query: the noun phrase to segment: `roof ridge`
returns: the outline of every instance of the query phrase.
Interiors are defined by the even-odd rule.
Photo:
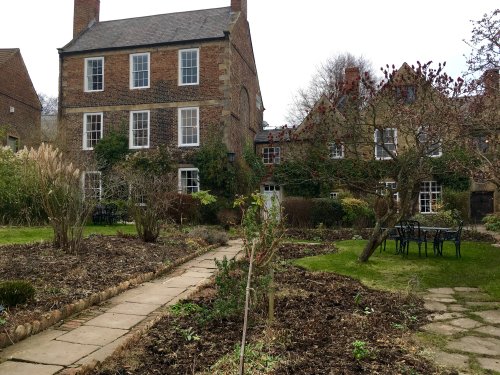
[[[141,19],[155,17],[168,15],[172,15],[190,13],[207,11],[212,10],[228,9],[232,8],[229,6],[224,7],[210,8],[194,10],[186,11],[182,11],[167,13],[163,13],[151,15],[142,16],[117,19],[102,21],[97,22],[94,26],[96,26],[100,24],[113,22],[124,21],[132,20],[137,19]]]

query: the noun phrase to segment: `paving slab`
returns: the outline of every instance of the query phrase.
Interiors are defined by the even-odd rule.
[[[475,320],[468,318],[458,318],[460,319],[455,319],[447,322],[450,324],[461,328],[467,329],[471,329],[479,327],[483,325],[483,324]]]
[[[431,314],[428,318],[429,320],[434,321],[439,321],[455,319],[459,318],[463,318],[464,316],[463,314],[456,312],[447,312],[445,313],[437,313]]]
[[[490,324],[500,324],[500,310],[488,310],[490,311],[475,312],[474,314],[481,317],[483,320]]]
[[[428,289],[428,292],[435,294],[447,295],[451,295],[455,293],[454,289],[452,288],[430,288],[432,289]]]
[[[197,263],[196,266],[196,267],[200,267],[208,269],[217,269],[217,267],[214,261],[212,260],[204,260],[202,261]]]
[[[16,353],[13,357],[13,359],[36,363],[55,365],[68,366],[91,353],[100,348],[99,346],[91,345],[85,345],[59,341],[53,340],[46,344],[38,346]]]
[[[187,270],[182,276],[184,277],[195,278],[207,278],[211,277],[214,273],[205,271],[206,272],[200,272],[191,270]]]
[[[468,369],[469,365],[469,356],[456,353],[450,353],[442,351],[437,351],[434,355],[434,359],[437,364],[443,366],[453,367],[459,369]]]
[[[494,355],[500,355],[500,340],[493,338],[473,336],[466,336],[459,339],[452,341],[447,344],[447,348],[453,350],[457,350],[471,353],[496,356]]]
[[[161,306],[161,305],[135,303],[127,302],[123,302],[107,310],[108,313],[117,313],[135,315],[141,315],[146,316]]]
[[[6,348],[2,349],[0,352],[0,358],[5,359],[9,359],[14,357],[16,353],[25,351],[31,348],[40,346],[47,345],[53,340],[62,335],[66,333],[66,331],[51,329],[42,332],[35,335],[31,336],[24,340]]]
[[[428,295],[423,296],[424,300],[433,301],[444,303],[455,303],[458,301],[455,299],[448,295],[432,294],[428,294]]]
[[[167,280],[166,279],[164,283],[158,285],[163,285],[165,289],[175,288],[176,289],[184,289],[192,286],[196,286],[200,281],[199,278],[194,279],[189,277],[185,277],[179,276],[177,277],[171,278]]]
[[[448,305],[448,309],[453,312],[462,312],[469,311],[469,309],[461,305],[457,304],[450,304],[452,305]]]
[[[54,374],[64,368],[60,366],[48,365],[36,364],[21,362],[8,361],[0,364],[0,374],[7,375],[50,375]]]
[[[454,287],[453,289],[458,292],[479,292],[480,290],[479,288],[473,287]]]
[[[479,357],[477,360],[480,366],[484,369],[493,371],[498,372],[500,372],[500,359]]]
[[[183,292],[187,287],[195,285],[199,282],[199,279],[193,280],[194,279],[185,280],[184,284],[178,283],[178,285],[170,282],[170,278],[160,283],[148,283],[147,285],[141,286],[141,292],[138,296],[148,294],[155,295],[168,296],[172,297],[177,295]],[[179,277],[172,278],[177,281],[183,278]]]
[[[442,335],[449,336],[466,331],[466,329],[440,322],[435,322],[422,326],[421,328],[426,331],[429,332]]]
[[[425,301],[424,306],[425,309],[429,311],[440,312],[448,311],[447,310],[447,306],[444,304],[440,302],[434,301]]]
[[[71,331],[64,335],[58,337],[56,340],[74,343],[83,344],[95,345],[102,346],[106,345],[114,341],[118,338],[128,333],[128,330],[120,329],[115,329],[102,327],[92,326],[85,326],[85,325]]]
[[[492,326],[482,326],[484,327],[477,328],[475,331],[492,336],[495,336],[500,338],[500,328]]]
[[[182,291],[177,291],[175,295],[169,295],[149,294],[137,295],[126,300],[126,302],[139,303],[143,304],[158,305],[163,305],[169,302],[173,299],[175,299],[178,295],[183,293],[185,289],[180,290]]]
[[[92,326],[109,328],[122,329],[130,329],[134,326],[146,318],[144,316],[124,314],[112,313],[105,313],[92,319],[85,323],[86,326]]]
[[[125,344],[128,340],[132,338],[133,334],[128,334],[128,335],[121,337],[98,350],[85,357],[81,359],[76,363],[79,365],[86,365],[97,362],[102,362],[108,357],[112,355],[117,349]]]

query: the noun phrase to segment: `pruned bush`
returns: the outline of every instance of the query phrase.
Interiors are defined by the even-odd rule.
[[[470,191],[457,191],[446,189],[444,189],[443,193],[443,197],[444,207],[446,211],[452,210],[456,210],[459,215],[461,220],[467,221],[470,216]]]
[[[350,226],[357,228],[372,227],[374,223],[375,219],[375,215],[373,210],[369,206],[367,202],[360,199],[354,198],[345,198],[341,200],[341,205],[344,213],[343,220],[343,225]]]
[[[497,214],[490,214],[485,216],[482,221],[485,225],[487,230],[498,232],[500,232],[500,214],[496,213]]]
[[[421,214],[421,213],[414,215],[412,219],[418,221],[421,226],[444,227],[452,227],[457,225],[460,218],[458,211],[452,210],[445,211],[440,211],[435,213],[429,214]]]
[[[222,246],[227,244],[229,239],[227,234],[225,232],[211,228],[205,227],[200,226],[195,228],[188,233],[189,237],[202,240],[207,243],[211,245],[217,244]]]
[[[313,199],[312,212],[312,222],[315,228],[316,227],[321,224],[327,227],[332,227],[340,224],[344,215],[344,211],[342,205],[338,200],[329,198],[319,198]]]
[[[216,215],[217,217],[218,223],[224,227],[226,229],[228,229],[237,225],[241,222],[241,214],[236,209],[232,208],[224,208],[220,210],[219,210]]]
[[[199,222],[201,216],[200,209],[200,201],[189,194],[183,194],[175,192],[171,192],[167,194],[171,204],[168,209],[167,214],[168,218],[172,220],[178,224],[193,224]]]
[[[283,210],[286,220],[287,227],[307,228],[312,226],[312,204],[313,206],[312,200],[300,197],[286,197],[283,201]]]
[[[14,306],[25,303],[34,297],[35,293],[35,289],[30,282],[22,280],[12,280],[8,281],[0,282],[0,304],[7,306]]]

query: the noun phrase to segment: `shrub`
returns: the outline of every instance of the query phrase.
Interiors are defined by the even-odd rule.
[[[451,210],[451,211],[455,210],[458,214],[461,220],[467,221],[470,216],[470,195],[469,191],[457,191],[446,189],[443,192],[443,197],[444,207],[447,211]]]
[[[327,227],[332,227],[336,225],[339,225],[345,213],[341,204],[338,200],[329,198],[320,198],[316,199],[313,199],[312,212],[312,222],[315,227],[321,224]]]
[[[216,215],[219,224],[220,224],[226,229],[228,229],[233,226],[233,227],[237,225],[241,222],[241,214],[236,210],[232,208],[224,208],[220,210],[219,210]]]
[[[447,211],[441,211],[431,214],[417,214],[413,216],[413,220],[419,221],[420,225],[423,226],[446,227],[452,227],[457,225],[460,218],[458,211],[454,210],[449,210]]]
[[[312,207],[313,205],[312,200],[300,197],[286,197],[283,201],[283,207],[284,215],[286,219],[287,226],[291,227],[295,227],[308,228],[312,226]]]
[[[498,232],[500,232],[500,214],[496,213],[497,214],[490,214],[485,216],[482,221],[485,225],[487,230]]]
[[[192,238],[196,238],[201,239],[212,246],[214,244],[225,245],[228,243],[228,237],[226,233],[222,231],[217,230],[210,228],[200,226],[195,228],[189,232],[188,236]]]
[[[200,209],[200,201],[189,194],[180,194],[176,192],[168,192],[168,198],[171,202],[171,204],[167,211],[167,217],[179,224],[195,223],[199,222],[201,216]]]
[[[374,212],[369,208],[369,204],[361,199],[353,198],[345,198],[341,200],[341,205],[344,213],[343,220],[343,224],[347,226],[352,226],[357,228],[368,227],[373,226],[374,222]]]
[[[5,281],[0,283],[0,303],[9,306],[15,306],[19,304],[22,304],[33,298],[35,294],[35,289],[30,282],[22,280],[13,280],[11,281]]]

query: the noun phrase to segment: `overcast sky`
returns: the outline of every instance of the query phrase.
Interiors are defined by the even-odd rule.
[[[264,118],[272,126],[284,126],[289,104],[298,88],[305,87],[316,68],[330,56],[344,52],[361,55],[372,62],[375,70],[387,63],[399,65],[406,61],[411,64],[417,61],[447,62],[447,72],[454,77],[458,76],[466,69],[464,54],[468,54],[469,48],[462,40],[469,39],[472,27],[470,21],[480,19],[484,13],[489,13],[498,6],[498,0],[464,0],[460,1],[434,0],[409,1],[387,0],[352,0],[348,1],[318,0],[297,1],[287,0],[248,0],[248,13],[262,94],[266,109]],[[20,48],[36,90],[57,97],[58,83],[58,49],[70,41],[72,36],[73,0],[15,0],[2,3],[2,19],[0,23],[0,48]],[[229,6],[231,0],[111,0],[101,0],[101,21],[190,10]]]

